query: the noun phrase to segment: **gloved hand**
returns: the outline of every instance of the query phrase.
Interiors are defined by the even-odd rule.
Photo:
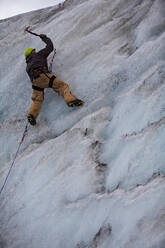
[[[41,34],[39,35],[41,39],[47,38],[47,36],[45,34]]]

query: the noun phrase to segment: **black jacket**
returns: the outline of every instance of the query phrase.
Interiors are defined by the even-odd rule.
[[[36,53],[32,53],[28,56],[26,58],[27,67],[26,68],[26,73],[27,71],[29,78],[30,76],[31,81],[33,81],[33,79],[38,77],[41,73],[46,72],[44,73],[48,72],[48,69],[47,58],[51,52],[52,52],[54,48],[53,49],[53,44],[51,40],[51,39],[46,36],[45,36],[41,38],[46,44],[46,47],[38,52]]]

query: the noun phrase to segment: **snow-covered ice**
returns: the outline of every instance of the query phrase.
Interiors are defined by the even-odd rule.
[[[31,103],[31,84],[25,70],[24,50],[28,47],[34,47],[38,50],[45,46],[40,39],[23,32],[25,27],[31,25],[34,32],[47,34],[52,40],[57,50],[57,55],[53,66],[53,70],[59,78],[68,83],[72,91],[76,96],[85,101],[84,107],[77,109],[69,109],[63,100],[50,89],[45,90],[45,99],[36,127],[30,127],[5,188],[0,197],[0,248],[136,248],[165,248],[165,168],[164,164],[165,130],[165,19],[164,15],[165,5],[164,0],[116,0],[67,0],[65,9],[59,10],[57,6],[31,12],[0,21],[0,100],[0,188],[5,178],[14,156],[26,124],[26,114]]]

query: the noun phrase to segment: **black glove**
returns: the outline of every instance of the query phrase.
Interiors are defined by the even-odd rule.
[[[47,36],[45,34],[41,34],[39,35],[41,39],[47,38]]]

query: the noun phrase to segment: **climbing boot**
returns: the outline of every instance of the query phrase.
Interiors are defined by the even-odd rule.
[[[32,116],[34,115],[29,114],[27,117],[28,120],[30,124],[34,126],[35,124],[36,126],[36,121],[34,117]]]
[[[78,107],[76,106],[81,106],[85,103],[81,100],[79,99],[75,99],[77,100],[74,100],[66,104],[70,107],[76,107],[74,106]]]

